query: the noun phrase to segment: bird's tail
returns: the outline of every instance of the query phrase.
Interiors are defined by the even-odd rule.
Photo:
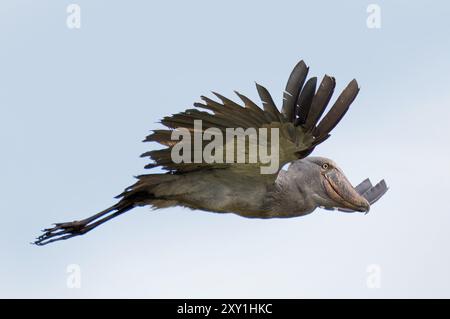
[[[138,181],[134,184],[127,188],[120,194],[116,198],[120,199],[117,203],[106,209],[83,220],[61,223],[55,223],[53,228],[43,229],[43,234],[37,238],[34,244],[39,245],[45,245],[52,242],[68,239],[77,236],[85,234],[100,225],[132,209],[137,206],[150,205],[156,208],[161,208],[173,205],[171,200],[165,198],[159,194],[158,189],[161,185],[176,179],[177,177],[171,174],[147,174],[138,176]]]

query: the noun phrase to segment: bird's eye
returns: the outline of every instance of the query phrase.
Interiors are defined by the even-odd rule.
[[[329,164],[325,163],[322,165],[323,170],[324,169],[328,169],[329,168]]]

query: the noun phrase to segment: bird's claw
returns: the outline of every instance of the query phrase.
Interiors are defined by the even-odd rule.
[[[86,227],[88,223],[83,221],[72,221],[74,222],[54,223],[54,227],[45,229],[43,230],[43,234],[36,238],[35,244],[40,246],[45,245],[54,241],[63,240],[86,233],[89,229],[89,227]]]

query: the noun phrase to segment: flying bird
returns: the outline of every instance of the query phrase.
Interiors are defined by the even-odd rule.
[[[102,224],[138,206],[149,206],[156,209],[178,206],[218,213],[232,213],[249,218],[286,218],[306,215],[318,208],[348,212],[368,212],[371,205],[384,195],[388,188],[384,180],[373,186],[368,178],[354,188],[337,164],[328,158],[309,156],[315,148],[329,137],[330,133],[343,117],[359,92],[357,81],[353,79],[336,99],[329,111],[324,114],[335,87],[335,78],[325,75],[318,86],[316,77],[307,78],[309,68],[301,60],[294,68],[288,79],[280,112],[266,88],[256,83],[257,91],[261,99],[262,108],[241,93],[235,92],[242,102],[242,105],[215,92],[216,100],[201,96],[202,103],[194,103],[195,108],[163,118],[161,122],[166,128],[154,130],[143,142],[156,142],[163,145],[163,149],[149,151],[141,155],[153,161],[144,168],[159,167],[166,172],[137,175],[137,181],[117,196],[118,203],[88,218],[71,222],[57,223],[52,228],[44,229],[43,234],[36,239],[35,244],[43,245],[85,234]],[[175,161],[173,154],[179,142],[172,137],[181,132],[193,133],[188,142],[197,143],[195,133],[210,136],[201,140],[197,147],[183,149],[183,156],[202,154],[214,134],[225,133],[229,128],[254,129],[257,138],[264,140],[267,147],[277,146],[277,159],[274,171],[264,174],[262,169],[268,165],[259,155],[255,161],[240,161],[234,156],[225,161],[225,150],[236,144],[237,138],[217,146],[213,155],[218,161],[198,160]],[[249,159],[252,142],[248,141],[244,146],[243,155]],[[262,132],[271,132],[265,141]],[[288,170],[282,168],[289,162]],[[198,128],[199,120],[203,126]]]

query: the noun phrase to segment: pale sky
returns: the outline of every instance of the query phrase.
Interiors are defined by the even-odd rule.
[[[445,1],[347,1],[340,3],[333,1],[188,1],[20,1],[0,3],[0,107],[0,139],[3,150],[0,163],[3,232],[0,236],[0,297],[59,298],[209,298],[388,297],[450,297],[450,212],[446,201],[450,192],[450,153],[447,139],[450,135],[450,62],[449,23],[450,5]],[[164,116],[184,110],[212,90],[232,98],[235,89],[258,101],[254,80],[268,88],[278,105],[291,68],[301,59],[306,60],[312,76],[333,75],[339,92],[355,77],[362,89],[346,116],[327,141],[313,153],[336,161],[355,185],[369,176],[373,183],[385,178],[391,190],[365,216],[320,210],[301,218],[278,220],[249,220],[230,214],[224,215],[174,208],[154,212],[146,208],[136,209],[81,237],[43,247],[30,245],[41,229],[58,222],[84,218],[113,204],[113,197],[134,181],[132,176],[144,173],[145,159],[138,158],[141,153],[159,146],[140,143],[150,130],[161,127],[156,122]],[[68,29],[66,7],[72,2],[81,6],[81,29]],[[381,29],[369,29],[366,24],[368,4],[377,3],[381,9]],[[68,266],[76,264],[80,272],[81,288],[68,288]],[[378,270],[379,288],[370,288],[372,270]]]

